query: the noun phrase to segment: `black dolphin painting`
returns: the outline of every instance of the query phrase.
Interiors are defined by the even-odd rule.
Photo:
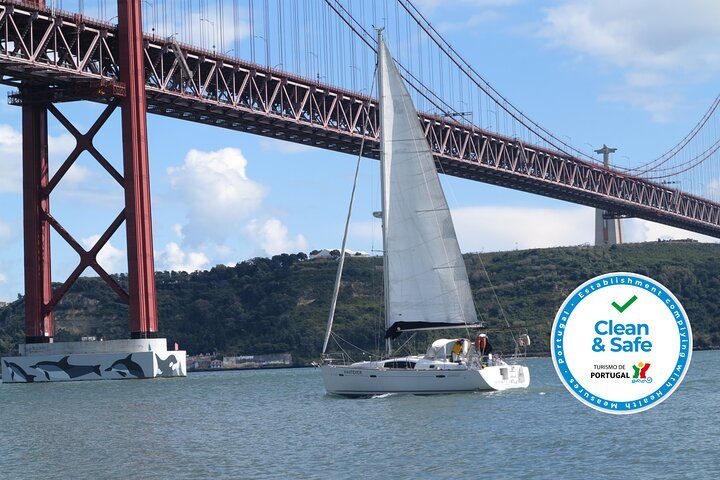
[[[135,362],[131,359],[132,353],[123,359],[121,359],[116,361],[109,367],[104,370],[107,372],[116,372],[124,378],[130,375],[139,378],[144,378],[145,374],[141,366]]]
[[[169,355],[164,361],[155,353],[159,374],[162,377],[171,377],[175,375],[183,375],[182,368],[175,355],[173,354]]]
[[[59,361],[42,361],[30,367],[42,371],[47,379],[50,380],[51,373],[62,373],[68,376],[69,379],[74,379],[85,375],[93,373],[101,377],[100,365],[73,365],[68,362],[69,356],[66,356]]]
[[[10,371],[10,376],[11,380],[15,380],[16,376],[22,379],[26,382],[33,382],[36,376],[29,374],[23,370],[24,369],[15,363],[4,360],[5,365]]]

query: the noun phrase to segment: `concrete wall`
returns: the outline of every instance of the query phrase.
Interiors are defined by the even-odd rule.
[[[147,340],[143,340],[146,350],[138,352],[84,353],[42,354],[2,358],[1,362],[3,383],[23,383],[57,381],[73,381],[170,377],[186,377],[186,351],[166,351],[164,339],[157,339],[162,341],[163,350],[147,351]],[[105,342],[71,342],[75,343],[107,343]]]
[[[104,341],[80,342],[39,343],[31,344],[19,344],[19,354],[22,356],[37,355],[58,355],[75,354],[106,353],[129,353],[155,351],[163,352],[167,350],[167,341],[163,338],[156,338],[152,339],[128,339]]]

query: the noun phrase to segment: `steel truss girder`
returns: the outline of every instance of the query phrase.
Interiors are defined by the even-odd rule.
[[[153,113],[352,154],[358,153],[362,139],[366,139],[366,156],[376,159],[379,135],[376,101],[363,95],[187,45],[178,45],[190,74],[181,65],[174,43],[167,39],[145,34],[144,45],[147,109]],[[548,196],[615,212],[619,215],[635,216],[720,238],[720,204],[550,150],[432,115],[421,114],[420,118],[440,169],[448,174]],[[114,25],[58,11],[52,16],[49,11],[0,0],[0,82],[12,85],[24,81],[56,88],[79,82],[119,82],[118,40]]]

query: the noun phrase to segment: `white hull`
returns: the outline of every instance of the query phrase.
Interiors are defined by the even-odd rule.
[[[331,394],[346,396],[360,396],[393,393],[432,394],[479,391],[494,391],[515,388],[527,388],[530,381],[529,369],[520,365],[505,365],[489,366],[481,369],[461,367],[450,369],[430,369],[426,370],[408,369],[364,368],[358,365],[337,365],[327,364],[321,366],[323,378],[327,392]]]

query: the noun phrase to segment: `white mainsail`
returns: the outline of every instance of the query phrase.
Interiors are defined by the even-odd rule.
[[[384,278],[387,338],[396,336],[402,331],[465,324],[477,324],[477,316],[464,263],[447,203],[437,173],[434,161],[411,98],[380,34],[379,39],[379,86],[381,125],[383,231],[384,251]]]

